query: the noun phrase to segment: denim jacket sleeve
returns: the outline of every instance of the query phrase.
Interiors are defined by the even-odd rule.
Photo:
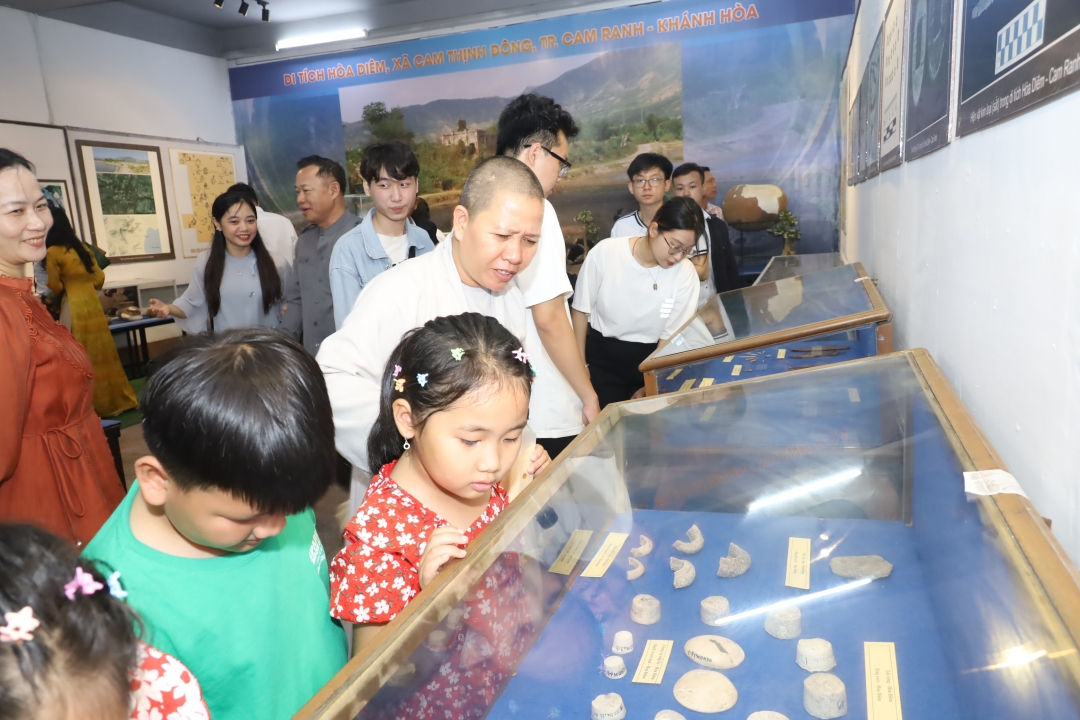
[[[355,263],[350,261],[349,243],[343,243],[339,240],[332,251],[329,270],[329,278],[334,312],[335,328],[340,329],[356,301],[363,286]]]

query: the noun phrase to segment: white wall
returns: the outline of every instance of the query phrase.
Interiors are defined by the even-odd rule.
[[[846,190],[848,205],[845,251],[848,260],[860,260],[879,281],[879,289],[893,311],[897,348],[927,347],[1040,513],[1053,521],[1053,531],[1075,562],[1080,559],[1080,215],[1077,211],[1077,190],[1080,186],[1080,92],[1074,92],[981,132],[953,140],[947,147]],[[884,0],[863,0],[849,63],[849,82],[856,88],[885,10]]]

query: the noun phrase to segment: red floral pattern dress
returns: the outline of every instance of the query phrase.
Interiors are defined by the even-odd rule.
[[[427,541],[434,528],[449,526],[449,522],[427,508],[402,488],[390,476],[397,461],[384,465],[368,486],[364,501],[344,531],[345,546],[335,557],[330,566],[330,610],[333,617],[358,624],[383,623],[392,620],[420,590],[418,569]],[[494,484],[488,505],[478,519],[465,532],[468,542],[472,540],[508,506],[507,492],[498,484]]]
[[[130,675],[132,695],[132,707],[131,720],[210,720],[210,713],[202,698],[201,689],[194,675],[179,660],[140,641],[138,651],[139,668]]]

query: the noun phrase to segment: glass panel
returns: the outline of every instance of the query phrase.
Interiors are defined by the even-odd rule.
[[[873,306],[854,265],[847,265],[808,275],[790,278],[715,295],[698,312],[688,325],[651,357],[663,357],[701,348],[870,311]]]
[[[674,699],[675,684],[701,665],[683,650],[689,639],[716,634],[736,642],[746,656],[737,666],[719,670],[738,690],[734,718],[764,709],[803,718],[803,683],[810,674],[796,664],[796,639],[779,640],[764,629],[766,612],[784,604],[801,609],[801,638],[829,640],[836,665],[829,670],[846,685],[847,718],[868,717],[863,642],[894,642],[904,717],[946,719],[1077,718],[1076,647],[1067,637],[990,499],[965,496],[961,473],[973,466],[907,352],[869,360],[611,406],[542,483],[512,505],[495,533],[473,551],[458,576],[466,585],[454,610],[437,596],[414,620],[429,636],[417,639],[407,664],[386,660],[383,685],[359,717],[494,718],[588,718],[593,698],[613,691],[621,696],[629,718],[652,718],[663,708],[698,717]],[[632,682],[648,640],[673,641],[670,660],[658,684]],[[838,576],[829,565],[837,557],[879,555],[893,567],[879,579]],[[785,585],[789,537],[809,541],[809,591]],[[607,572],[592,578],[583,569],[613,532],[628,535]],[[604,665],[619,631],[632,632],[634,649],[621,655],[628,674],[616,680],[604,676]],[[734,542],[752,559],[744,575],[719,578],[717,570]],[[643,625],[631,618],[632,602],[643,593],[659,600],[659,620]],[[731,613],[710,626],[702,620],[701,602],[716,595],[727,599]],[[697,575],[687,587],[674,588],[670,559],[692,562]],[[559,574],[556,558],[586,532],[581,560]],[[652,541],[639,578],[628,579],[630,551],[645,541]],[[692,554],[673,547],[695,525],[703,536],[703,549]]]
[[[805,275],[830,269],[844,264],[839,253],[819,253],[803,255],[783,256],[774,256],[753,285],[757,285],[799,275]]]

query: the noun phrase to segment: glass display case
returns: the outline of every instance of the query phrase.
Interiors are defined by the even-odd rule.
[[[611,405],[468,548],[467,557],[448,566],[296,716],[300,718],[621,718],[652,720],[663,709],[698,719],[698,708],[730,707],[733,719],[768,710],[790,718],[835,717],[914,718],[989,720],[1080,717],[1080,585],[1076,571],[1029,501],[1020,495],[967,495],[963,472],[1004,468],[925,350],[916,350]]]
[[[840,253],[815,253],[813,254],[782,256],[773,256],[753,284],[756,285],[796,276],[808,274],[844,265]]]
[[[753,373],[756,377],[892,352],[892,336],[889,311],[873,283],[859,262],[801,276],[787,278],[715,295],[662,347],[658,348],[641,364],[647,396],[730,382]]]

